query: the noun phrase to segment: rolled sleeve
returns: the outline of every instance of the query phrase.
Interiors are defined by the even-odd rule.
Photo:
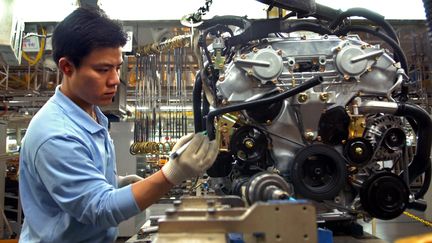
[[[79,222],[86,224],[91,224],[104,227],[117,226],[120,222],[129,218],[140,212],[133,196],[132,191],[130,186],[119,189],[117,189],[108,182],[104,174],[104,168],[98,167],[98,163],[94,163],[94,154],[91,150],[91,146],[87,146],[84,142],[75,137],[67,136],[69,137],[55,137],[50,139],[43,143],[37,151],[35,158],[35,163],[36,173],[55,203],[63,210],[69,214]],[[62,151],[57,154],[53,155],[52,151]]]

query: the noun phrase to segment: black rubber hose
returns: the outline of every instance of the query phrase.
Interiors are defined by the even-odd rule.
[[[346,11],[339,14],[336,18],[329,26],[330,29],[334,29],[340,25],[346,17],[357,16],[363,17],[382,27],[387,34],[399,45],[400,43],[396,33],[392,26],[387,22],[385,21],[384,16],[380,15],[379,14],[364,8],[351,8]]]
[[[400,116],[404,116],[413,118],[416,122],[418,129],[416,134],[417,136],[417,141],[416,152],[413,159],[408,168],[408,173],[409,183],[411,183],[419,176],[427,171],[429,165],[430,168],[430,156],[432,141],[432,120],[429,115],[425,110],[418,106],[413,104],[403,103],[398,103],[398,109],[395,115]],[[403,179],[405,171],[401,174]]]
[[[423,0],[423,2],[425,10],[427,24],[428,28],[428,32],[429,42],[432,47],[432,0]]]
[[[315,13],[310,16],[312,16],[320,20],[325,20],[330,21],[334,20],[336,16],[340,15],[341,12],[342,14],[342,10],[338,9],[334,9],[330,7],[316,3],[316,11]]]
[[[239,27],[243,29],[247,28],[250,24],[250,20],[246,19],[245,17],[241,17],[232,15],[226,15],[222,16],[214,16],[212,19],[206,20],[199,27],[198,25],[198,29],[202,30],[219,24],[222,25],[231,25]]]
[[[295,21],[295,22],[288,20],[281,22],[281,32],[286,33],[288,33],[298,31],[309,31],[317,33],[321,35],[325,35],[325,34],[329,35],[333,33],[331,31],[320,24],[308,21]]]
[[[236,111],[242,110],[263,105],[271,104],[286,99],[306,90],[315,86],[323,82],[323,78],[321,76],[317,76],[311,78],[303,83],[297,86],[282,93],[275,95],[271,97],[261,99],[242,103],[229,106],[223,107],[210,111],[207,116],[206,121],[206,127],[209,139],[212,140],[215,138],[214,123],[214,118],[219,115],[231,112]]]
[[[208,115],[209,111],[210,105],[205,94],[203,94],[202,109],[202,115],[201,119],[202,129],[203,129],[203,131],[206,126],[206,121],[205,117]]]
[[[395,57],[396,61],[398,61],[401,63],[401,67],[405,70],[406,73],[408,73],[408,66],[406,57],[403,51],[397,42],[385,34],[369,27],[363,26],[357,26],[353,25],[355,26],[347,26],[344,28],[333,33],[338,36],[341,35],[346,35],[347,33],[352,31],[357,32],[365,32],[373,35],[379,38],[380,38],[388,44],[393,50]]]
[[[309,31],[317,33],[321,35],[327,34],[331,34],[331,31],[322,25],[308,21],[297,21],[273,19],[267,19],[265,20],[257,20],[251,23],[250,27],[249,27],[241,34],[235,36],[227,40],[230,46],[234,46],[239,44],[243,44],[249,42],[249,41],[268,37],[269,33],[276,33],[280,32],[284,33],[288,33],[296,31]]]
[[[202,82],[200,73],[199,72],[196,76],[195,81],[193,88],[192,94],[193,108],[194,125],[194,129],[195,133],[197,133],[203,131],[202,120],[202,111],[201,113],[202,97],[201,95],[202,91]]]
[[[429,158],[428,163],[425,173],[424,171],[424,174],[423,183],[419,191],[414,194],[415,199],[420,199],[424,197],[430,186],[431,180],[431,174],[432,170],[431,165],[431,161]]]

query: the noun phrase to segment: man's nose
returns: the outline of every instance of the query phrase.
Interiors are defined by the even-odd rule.
[[[110,76],[108,78],[108,84],[109,86],[118,85],[120,82],[120,71],[115,69],[114,69],[110,72]]]

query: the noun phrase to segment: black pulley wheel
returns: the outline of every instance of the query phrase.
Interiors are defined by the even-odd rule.
[[[387,149],[391,151],[397,151],[401,149],[402,149],[406,142],[406,136],[404,131],[400,128],[391,128],[386,131],[384,139],[384,144]]]
[[[236,130],[232,136],[229,147],[231,152],[237,160],[243,162],[247,163],[251,163],[260,161],[265,160],[265,155],[267,154],[268,146],[268,142],[265,134],[259,129],[253,126],[244,126]]]
[[[296,155],[292,164],[291,177],[295,193],[303,196],[303,197],[320,201],[333,199],[345,185],[347,175],[347,171],[344,158],[334,149],[328,145],[320,144],[313,144],[301,149]]]
[[[360,191],[360,201],[365,211],[369,213],[373,217],[385,220],[396,218],[404,212],[408,204],[409,196],[409,189],[405,182],[398,176],[389,172],[380,172],[368,178],[363,184]]]
[[[283,103],[282,101],[274,103],[267,105],[261,105],[251,109],[247,109],[246,111],[247,115],[254,119],[256,121],[260,123],[266,123],[267,121],[271,121],[275,119],[278,115],[282,109]]]
[[[348,140],[344,146],[344,154],[350,163],[351,164],[357,166],[361,166],[367,164],[372,158],[374,152],[373,147],[369,141],[363,138],[356,138]]]

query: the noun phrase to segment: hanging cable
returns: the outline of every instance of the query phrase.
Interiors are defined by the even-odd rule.
[[[30,66],[33,66],[37,64],[41,59],[44,53],[46,41],[47,36],[44,28],[42,28],[42,35],[38,35],[36,36],[41,37],[41,41],[39,50],[34,59],[33,59],[30,57],[28,55],[25,51],[22,51],[22,57],[27,61]],[[24,38],[28,37],[33,36],[35,35],[28,35]]]

